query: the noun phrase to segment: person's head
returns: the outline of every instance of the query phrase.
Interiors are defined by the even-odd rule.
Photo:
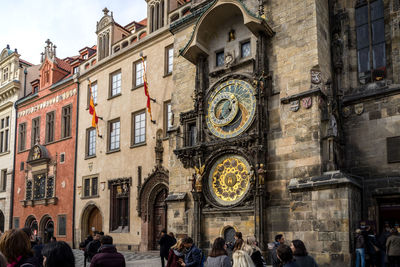
[[[93,240],[100,240],[101,236],[102,236],[101,233],[102,232],[99,232],[95,231],[94,234]]]
[[[227,255],[225,240],[221,237],[219,237],[214,240],[211,252],[209,256],[212,257],[217,257],[223,255]]]
[[[241,250],[244,244],[244,243],[243,239],[237,239],[234,245],[233,251]]]
[[[7,261],[4,255],[0,252],[0,267],[7,267]]]
[[[184,248],[183,241],[184,240],[180,239],[175,243],[176,244],[172,246],[171,249],[177,250],[178,251],[182,251]]]
[[[27,257],[32,255],[31,248],[31,244],[29,239],[26,233],[22,230],[10,229],[1,236],[0,241],[0,250],[4,255],[9,263],[16,261],[19,256]]]
[[[293,259],[293,255],[292,251],[290,247],[284,244],[282,244],[278,246],[277,250],[277,254],[278,258],[283,262],[281,263],[287,263],[292,261]]]
[[[257,247],[257,241],[255,237],[256,236],[248,236],[247,239],[247,244],[253,247]]]
[[[285,240],[282,234],[279,234],[275,236],[275,241],[281,243],[279,244],[284,244]]]
[[[42,250],[42,254],[44,259],[43,262],[43,266],[46,267],[75,267],[75,260],[74,255],[71,248],[66,242],[62,241],[54,241],[56,242],[51,242],[46,244],[43,248]]]
[[[298,256],[307,256],[308,254],[304,242],[300,240],[292,240],[290,248],[292,249],[293,255]]]
[[[193,239],[189,237],[185,237],[182,241],[185,248],[187,248],[187,249],[192,247],[194,242],[193,243]]]
[[[93,240],[93,236],[92,235],[88,235],[87,238],[88,241],[92,241]]]
[[[56,237],[52,236],[51,235],[50,242],[56,242],[57,241]]]
[[[241,232],[235,232],[234,239],[235,237],[235,240],[239,239],[243,239],[242,234]]]
[[[25,227],[21,229],[28,237],[29,240],[33,241],[33,234],[31,229],[27,227]]]
[[[161,236],[163,236],[167,234],[167,231],[164,229],[162,229],[161,232]]]
[[[108,235],[105,235],[101,237],[100,241],[102,245],[112,245],[113,243],[113,239],[112,237]]]

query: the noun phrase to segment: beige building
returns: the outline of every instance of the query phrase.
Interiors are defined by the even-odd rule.
[[[13,204],[11,196],[14,169],[14,157],[16,112],[15,107],[15,103],[19,98],[32,92],[32,87],[30,82],[38,73],[38,67],[21,59],[16,48],[13,52],[8,45],[0,52],[0,169],[1,173],[0,178],[0,231],[4,232],[10,228],[10,209]],[[17,165],[15,168],[20,168]]]
[[[164,201],[168,194],[169,174],[168,170],[170,139],[169,131],[174,126],[170,100],[173,88],[173,37],[169,30],[169,24],[171,14],[179,18],[185,6],[167,6],[167,2],[148,1],[148,14],[150,18],[139,22],[133,22],[123,27],[117,23],[107,9],[103,9],[104,15],[97,24],[97,52],[80,65],[79,108],[76,190],[75,239],[78,243],[94,231],[102,231],[113,236],[114,242],[120,249],[131,250],[148,250],[155,249],[157,245],[156,241],[159,233],[167,225],[167,209]],[[89,113],[90,94],[92,94],[97,114],[100,118],[98,124],[98,131],[91,127],[92,117]],[[144,66],[146,71],[149,92],[151,99],[151,117],[146,108],[147,98],[144,91]],[[145,64],[140,60],[143,54]],[[170,14],[168,10],[175,11]]]

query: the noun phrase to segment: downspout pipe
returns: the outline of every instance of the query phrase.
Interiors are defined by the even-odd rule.
[[[76,205],[76,186],[77,164],[77,160],[78,132],[78,128],[79,108],[79,91],[80,91],[79,74],[76,78],[77,87],[76,116],[76,122],[75,143],[75,148],[74,169],[74,180],[73,187],[74,185],[73,196],[73,206],[72,227],[72,235],[73,233],[72,240],[72,247],[75,248],[75,221],[76,211],[75,213]]]
[[[14,186],[16,161],[17,147],[17,123],[18,107],[16,102],[14,103],[15,113],[15,117],[14,136],[14,150],[13,163],[13,167],[11,181],[10,203],[9,223],[9,229],[12,229],[13,227],[13,214],[14,194]]]

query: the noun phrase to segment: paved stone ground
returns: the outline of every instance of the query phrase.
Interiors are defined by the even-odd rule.
[[[161,265],[158,251],[142,252],[144,253],[132,252],[120,251],[120,253],[124,255],[127,265],[127,267],[156,267],[160,265]],[[73,250],[75,257],[76,262],[75,266],[78,267],[83,267],[84,265],[84,258],[83,253],[81,250],[75,249]],[[90,267],[90,263],[87,263],[86,267]]]

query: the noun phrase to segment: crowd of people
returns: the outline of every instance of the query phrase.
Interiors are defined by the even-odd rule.
[[[400,242],[399,225],[397,222],[392,228],[388,222],[385,222],[384,229],[381,234],[377,236],[373,226],[369,225],[363,225],[361,229],[357,229],[355,235],[356,267],[400,267]]]

